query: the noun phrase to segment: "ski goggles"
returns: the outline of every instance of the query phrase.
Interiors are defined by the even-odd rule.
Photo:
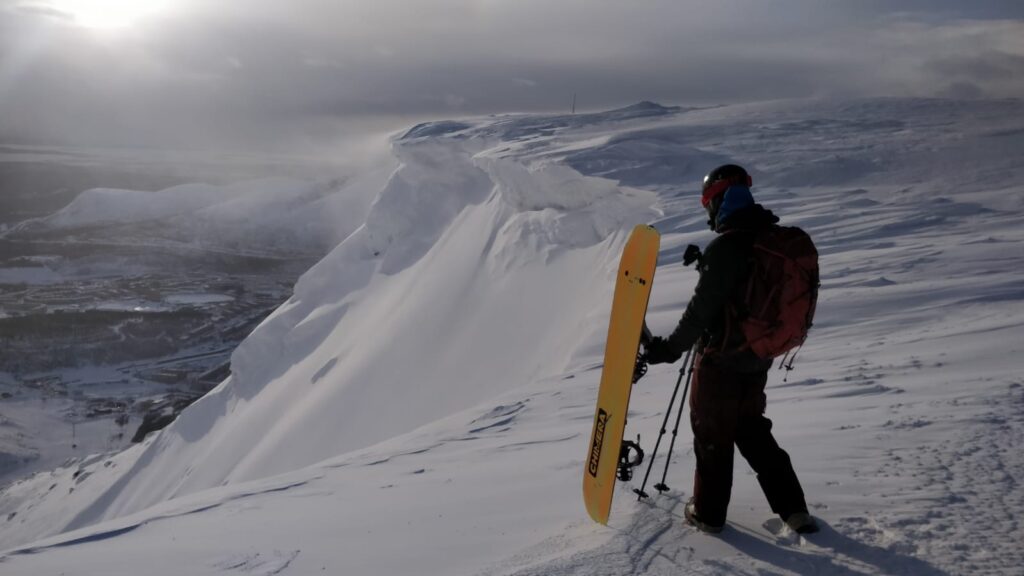
[[[741,177],[733,178],[725,178],[711,182],[705,182],[703,188],[701,202],[703,207],[707,208],[713,199],[726,191],[731,186],[735,184],[744,184],[748,187],[752,186],[752,179],[748,174],[745,179]]]

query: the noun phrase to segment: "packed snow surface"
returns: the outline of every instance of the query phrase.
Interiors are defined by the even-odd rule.
[[[1024,388],[1019,359],[1024,349],[1024,103],[1014,101],[897,100],[799,101],[700,109],[672,108],[646,103],[613,112],[567,116],[506,116],[419,125],[393,140],[394,164],[359,226],[296,284],[294,296],[254,331],[232,356],[232,376],[162,432],[123,453],[92,456],[10,486],[0,496],[0,566],[5,574],[547,574],[1017,574],[1023,564]],[[779,441],[790,453],[822,532],[799,538],[773,517],[748,467],[738,459],[728,527],[719,538],[697,533],[681,521],[694,466],[684,423],[667,480],[673,490],[638,504],[628,483],[619,483],[609,528],[588,521],[580,494],[615,271],[629,229],[650,222],[664,235],[648,320],[659,335],[672,329],[693,288],[697,273],[680,265],[684,246],[711,240],[696,192],[703,173],[726,160],[741,163],[753,173],[755,197],[783,219],[812,233],[821,253],[822,285],[815,327],[791,374],[772,373],[768,413]],[[634,390],[627,433],[652,447],[680,367],[656,365]],[[187,186],[181,200],[158,208],[234,215],[229,201],[202,209]],[[96,220],[84,205],[51,218],[48,226]],[[141,203],[120,217],[152,216],[157,206]],[[119,193],[96,192],[91,202],[120,200]]]

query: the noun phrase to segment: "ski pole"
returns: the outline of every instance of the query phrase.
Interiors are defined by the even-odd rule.
[[[689,386],[692,379],[696,354],[694,354],[692,359],[690,359],[690,364],[687,373],[686,381],[682,398],[678,410],[677,417],[673,431],[668,454],[666,460],[662,479],[660,483],[653,487],[661,493],[670,490],[666,483],[667,474],[677,436],[684,407],[687,401],[687,395]]]
[[[690,362],[692,347],[687,353],[682,366],[667,409],[660,431],[657,441],[651,455],[641,488],[634,489],[634,493],[638,494],[638,501],[650,496],[644,491],[662,438],[666,432],[666,427],[681,383],[687,366]]]

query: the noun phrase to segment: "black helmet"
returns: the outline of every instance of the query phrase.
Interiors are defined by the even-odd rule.
[[[725,192],[730,185],[737,184],[742,184],[748,186],[752,186],[752,180],[746,170],[739,165],[731,164],[725,164],[716,168],[711,171],[704,177],[702,191],[702,204],[706,209],[714,198]]]

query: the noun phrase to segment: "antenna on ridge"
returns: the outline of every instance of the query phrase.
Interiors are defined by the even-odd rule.
[[[571,110],[571,114],[575,115],[576,101],[576,93],[574,92],[572,97]]]

